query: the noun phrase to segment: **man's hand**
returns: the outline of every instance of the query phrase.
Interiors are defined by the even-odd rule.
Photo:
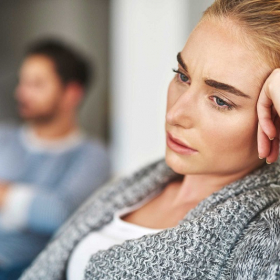
[[[0,182],[0,211],[3,206],[7,196],[8,192],[10,188],[10,184],[8,183]]]
[[[264,84],[259,97],[257,107],[258,117],[259,121],[258,130],[258,151],[260,159],[266,158],[267,163],[271,163],[276,161],[278,157],[279,151],[279,142],[280,120],[279,116],[280,114],[280,69],[275,69],[267,79]]]

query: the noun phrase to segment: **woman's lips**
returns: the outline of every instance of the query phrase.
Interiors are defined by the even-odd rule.
[[[191,148],[186,145],[178,139],[171,137],[173,136],[169,133],[167,133],[167,146],[172,150],[177,153],[184,155],[191,155],[198,152],[198,151]]]

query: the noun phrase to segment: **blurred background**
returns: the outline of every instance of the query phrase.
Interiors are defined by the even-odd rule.
[[[35,40],[47,37],[53,37],[61,39],[83,51],[88,58],[94,62],[96,70],[95,81],[90,87],[88,96],[80,112],[80,122],[83,128],[91,135],[104,140],[109,147],[113,166],[113,174],[118,176],[128,174],[146,164],[164,156],[165,144],[164,121],[166,96],[168,84],[173,75],[172,68],[177,68],[176,55],[183,47],[189,34],[200,18],[204,11],[214,0],[99,0],[27,0],[23,1],[9,0],[0,2],[0,32],[1,36],[0,53],[0,121],[18,121],[16,110],[16,104],[13,97],[17,81],[18,72],[26,46]]]

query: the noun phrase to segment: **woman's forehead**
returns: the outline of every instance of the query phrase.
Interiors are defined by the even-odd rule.
[[[200,23],[190,36],[184,48],[181,53],[181,57],[187,66],[191,75],[196,75],[197,77],[214,79],[227,84],[232,84],[246,92],[250,86],[253,92],[260,88],[265,79],[271,70],[267,63],[260,59],[259,54],[252,44],[244,43],[241,41],[243,36],[239,28],[234,29],[234,25],[230,23],[223,23],[217,20],[205,20]]]

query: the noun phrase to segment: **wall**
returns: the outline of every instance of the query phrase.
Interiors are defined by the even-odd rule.
[[[92,0],[88,1],[70,0],[35,0],[17,1],[13,0],[11,1],[1,1],[0,8],[0,33],[2,38],[0,48],[0,90],[1,94],[0,111],[0,120],[4,119],[15,118],[15,103],[13,99],[13,93],[16,83],[17,73],[25,46],[35,39],[47,36],[54,36],[64,39],[83,51],[90,59],[95,61],[97,72],[96,83],[90,88],[88,97],[82,108],[80,115],[81,124],[89,133],[105,138],[108,131],[107,121],[108,95],[108,35],[109,13],[109,0]]]
[[[110,42],[111,80],[110,90],[111,100],[111,149],[115,174],[127,174],[151,162],[164,157],[165,147],[165,134],[164,130],[166,95],[169,82],[173,76],[171,69],[177,67],[176,55],[183,47],[189,34],[201,16],[202,12],[212,1],[176,0],[143,0],[139,1],[127,0],[112,0],[111,5]]]
[[[96,62],[97,70],[96,84],[90,89],[90,94],[83,107],[80,114],[81,125],[91,134],[109,140],[113,162],[113,170],[116,175],[127,174],[152,161],[164,157],[165,143],[164,123],[166,96],[168,84],[173,76],[172,69],[177,67],[176,55],[183,47],[190,32],[201,16],[203,10],[212,3],[212,0],[140,0],[29,0],[21,1],[1,1],[0,8],[0,33],[2,38],[0,48],[0,120],[15,118],[15,103],[13,99],[13,93],[16,82],[17,73],[23,51],[26,44],[35,39],[47,35],[54,35],[65,39],[84,51],[92,59]]]

